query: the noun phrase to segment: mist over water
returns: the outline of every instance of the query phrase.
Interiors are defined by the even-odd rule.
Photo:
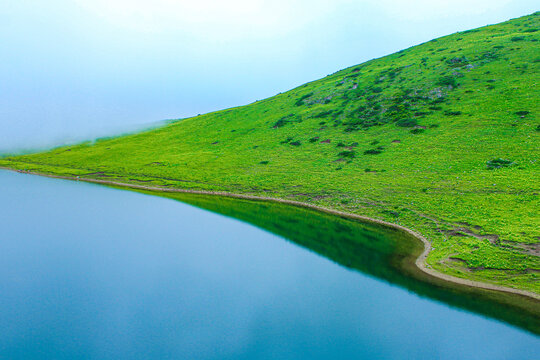
[[[0,127],[0,153],[48,147],[137,130],[162,119],[181,118],[248,103],[274,95],[344,68],[412,46],[436,37],[528,14],[537,10],[537,3],[529,0],[493,0],[438,2],[419,0],[404,2],[385,0],[288,1],[278,0],[273,2],[236,0],[226,3],[208,0],[193,2],[158,0],[152,2],[119,0],[102,1],[52,0],[44,2],[24,0],[3,0],[0,5]]]

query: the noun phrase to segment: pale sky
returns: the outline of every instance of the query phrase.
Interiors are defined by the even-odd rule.
[[[185,117],[247,103],[273,95],[355,64],[391,53],[436,37],[525,15],[538,10],[532,0],[454,0],[450,1],[418,0],[399,1],[387,0],[299,0],[236,0],[222,1],[208,0],[186,1],[162,0],[3,0],[0,4],[0,111],[0,151],[40,147],[130,130],[164,119]]]

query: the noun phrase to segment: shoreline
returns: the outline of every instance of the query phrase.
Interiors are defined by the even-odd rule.
[[[20,173],[47,177],[68,180],[81,181],[91,183],[116,186],[157,192],[180,193],[221,196],[249,200],[267,201],[311,209],[325,213],[355,220],[359,220],[373,223],[402,231],[421,241],[424,246],[424,251],[415,259],[415,264],[418,269],[428,275],[448,282],[475,288],[508,293],[528,297],[540,302],[540,294],[529,291],[516,289],[482,282],[473,280],[469,280],[442,273],[435,270],[427,265],[426,259],[432,249],[431,244],[423,235],[403,226],[385,221],[329,208],[298,201],[276,198],[253,195],[238,194],[227,192],[200,190],[174,189],[141,185],[104,180],[56,175],[24,170],[17,170],[12,168],[0,166],[0,169],[12,171]]]

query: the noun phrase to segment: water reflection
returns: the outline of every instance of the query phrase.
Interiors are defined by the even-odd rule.
[[[230,198],[179,193],[165,196],[244,221],[283,237],[294,243],[319,254],[341,265],[398,285],[421,295],[507,322],[540,335],[540,302],[529,298],[486,290],[469,288],[437,279],[418,270],[414,263],[424,246],[413,237],[398,230],[370,223],[357,221],[312,210],[283,204]]]

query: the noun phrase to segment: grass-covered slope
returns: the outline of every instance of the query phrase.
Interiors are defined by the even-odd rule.
[[[538,115],[540,50],[540,12],[500,24],[454,34],[340,71],[282,94],[249,105],[181,120],[161,128],[138,134],[56,149],[48,152],[0,159],[0,166],[64,175],[106,179],[162,187],[227,191],[298,200],[382,219],[414,229],[431,240],[434,248],[427,263],[443,273],[540,292],[540,234],[538,214],[540,121]]]

